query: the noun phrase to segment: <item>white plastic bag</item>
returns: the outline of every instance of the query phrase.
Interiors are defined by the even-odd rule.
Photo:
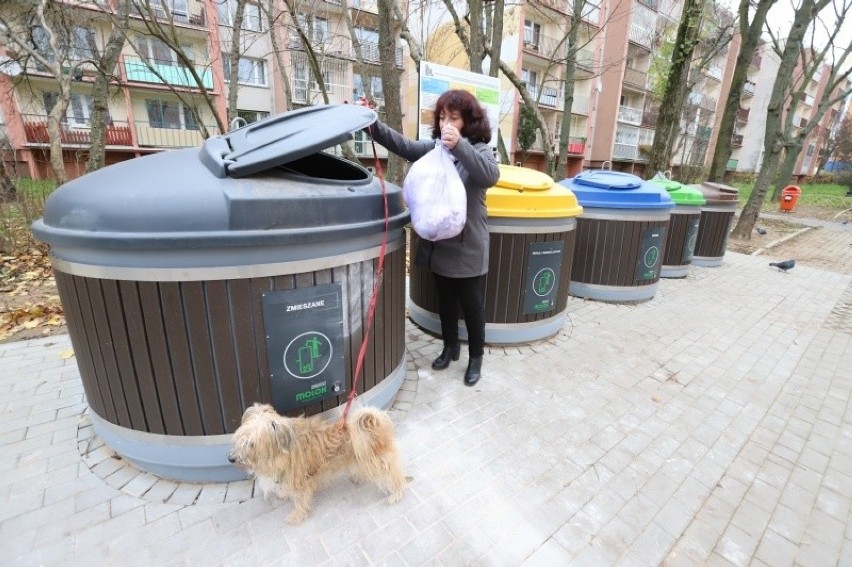
[[[412,164],[403,182],[403,196],[410,211],[412,226],[417,234],[426,240],[435,241],[454,237],[461,233],[465,225],[467,200],[464,186],[455,167],[452,155],[443,145],[437,145],[434,149]]]

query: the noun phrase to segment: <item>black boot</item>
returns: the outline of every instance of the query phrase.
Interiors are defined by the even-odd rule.
[[[481,376],[482,356],[477,357],[470,357],[468,366],[464,378],[464,384],[467,386],[472,386],[477,383]]]
[[[440,355],[433,362],[431,367],[435,370],[441,370],[446,369],[449,365],[451,360],[456,362],[460,356],[460,346],[458,343],[452,344],[445,344],[444,347]]]

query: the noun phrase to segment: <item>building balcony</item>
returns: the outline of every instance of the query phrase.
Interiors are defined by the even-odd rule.
[[[564,97],[563,90],[550,87],[543,87],[543,86],[527,84],[526,86],[529,93],[533,99],[538,101],[539,105],[555,109],[562,108]]]
[[[630,67],[626,67],[624,75],[624,84],[635,87],[642,90],[646,90],[648,78],[647,73]]]
[[[39,115],[26,114],[22,115],[27,144],[46,144],[50,143],[48,131],[48,115]],[[62,144],[72,146],[91,146],[90,125],[79,125],[62,122],[60,135]],[[106,146],[132,146],[131,132],[127,121],[110,121],[106,127]]]
[[[648,49],[651,49],[653,42],[654,30],[643,27],[635,24],[631,24],[629,30],[629,34],[628,36],[630,41],[636,44],[644,47]]]
[[[575,93],[574,96],[571,111],[574,114],[585,115],[589,114],[590,101],[589,96]]]
[[[170,9],[171,21],[176,24],[180,24],[203,28],[206,28],[206,18],[203,6],[198,13],[194,13],[183,10]],[[154,2],[151,2],[151,11],[156,19],[163,22],[169,22],[170,20],[165,10]],[[147,11],[135,5],[132,12],[134,16],[145,18],[149,17]],[[171,4],[171,2],[164,1],[161,3]]]
[[[129,82],[156,84],[167,84],[171,86],[180,86],[190,88],[200,88],[196,80],[188,68],[171,61],[167,61],[150,59],[146,60],[135,56],[123,56],[126,76]],[[207,90],[213,90],[213,74],[211,68],[200,66],[193,67]]]
[[[595,68],[596,64],[594,50],[590,48],[586,47],[577,50],[575,54],[575,65],[586,70],[591,70]]]
[[[756,86],[756,83],[750,81],[746,81],[743,86],[742,93],[743,96],[748,96],[750,97],[754,95]]]
[[[743,138],[744,138],[742,134],[733,134],[731,140],[731,145],[734,147],[741,147],[743,144]]]
[[[137,120],[134,124],[138,146],[150,148],[176,148],[200,146],[204,141],[204,137],[199,129],[190,129],[173,127],[166,125]],[[207,125],[206,129],[212,135],[219,134],[217,125]]]
[[[582,155],[585,153],[585,149],[586,139],[583,137],[570,137],[567,146],[567,153],[577,155]]]
[[[748,122],[750,111],[750,109],[744,108],[738,108],[736,115],[736,119],[741,122]]]
[[[638,159],[639,153],[638,145],[615,143],[613,147],[613,159],[623,159],[634,160]]]
[[[617,118],[620,122],[636,125],[640,125],[642,121],[642,115],[643,113],[641,109],[633,108],[625,106],[619,106]]]

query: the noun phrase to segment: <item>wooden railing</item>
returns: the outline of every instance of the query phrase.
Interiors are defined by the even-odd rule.
[[[50,142],[48,130],[48,115],[23,115],[26,138],[28,143],[45,144]],[[87,146],[91,144],[91,134],[89,125],[75,125],[65,122],[61,123],[60,137],[62,144]],[[112,121],[106,125],[106,145],[111,146],[132,146],[132,141],[130,129],[127,121]]]

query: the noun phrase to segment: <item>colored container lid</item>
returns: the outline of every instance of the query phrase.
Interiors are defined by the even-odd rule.
[[[659,185],[647,182],[637,176],[627,173],[605,170],[592,170],[583,172],[572,178],[559,182],[572,190],[582,207],[597,208],[628,209],[670,209],[673,205],[672,199],[667,191]]]
[[[735,208],[738,201],[738,189],[727,185],[707,181],[709,182],[703,182],[697,186],[704,196],[706,200],[706,205],[727,205]]]
[[[701,206],[705,204],[706,200],[702,192],[696,188],[681,183],[673,180],[662,178],[652,178],[650,182],[663,187],[669,194],[675,205],[690,206]]]
[[[528,168],[499,164],[500,177],[496,185],[486,192],[486,206],[489,217],[538,218],[557,218],[579,216],[583,210],[572,191],[566,187],[557,183],[545,173]]]

